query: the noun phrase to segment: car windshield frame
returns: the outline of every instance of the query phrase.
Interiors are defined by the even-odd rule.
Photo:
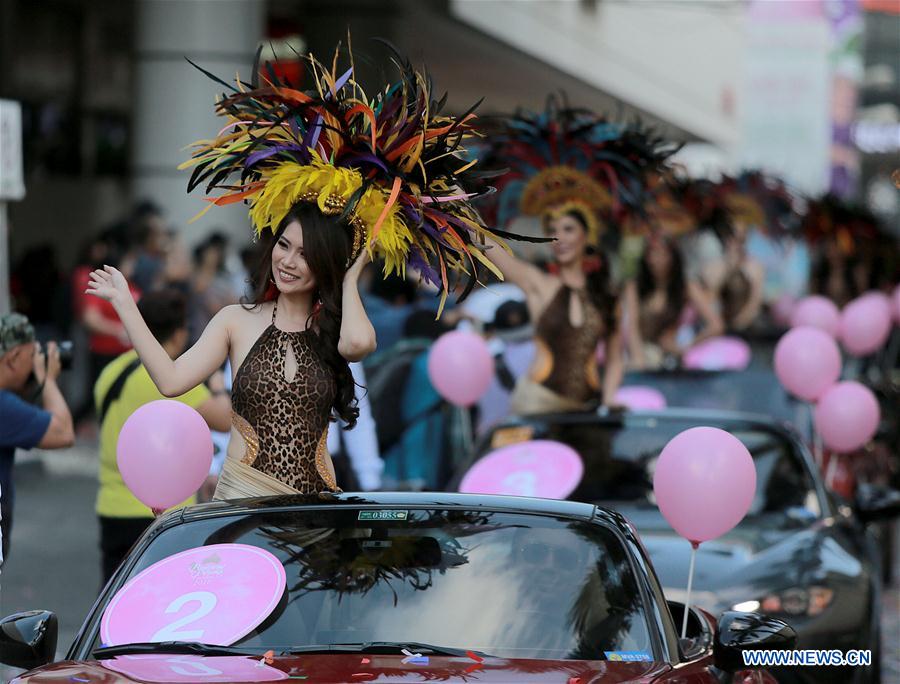
[[[222,526],[251,515],[276,514],[282,512],[309,513],[310,509],[352,511],[402,507],[411,511],[442,510],[466,511],[466,507],[437,504],[406,503],[393,505],[349,504],[343,503],[339,505],[293,506],[262,506],[256,510],[230,510],[211,511],[209,515],[188,515],[186,521],[184,512],[154,525],[138,542],[132,552],[97,599],[70,648],[68,658],[77,660],[89,658],[93,649],[99,645],[99,630],[101,618],[106,605],[130,579],[144,569],[139,562],[162,535],[170,534],[176,527],[181,530],[198,522],[215,519]],[[605,531],[619,548],[639,604],[634,613],[643,624],[643,631],[654,660],[671,662],[673,658],[672,644],[666,638],[665,619],[671,620],[666,607],[657,605],[660,592],[654,591],[652,584],[658,581],[629,531],[607,516],[576,516],[559,513],[537,512],[511,505],[507,506],[478,506],[476,510],[480,513],[529,517],[569,524],[574,523],[590,527],[599,526]],[[564,660],[566,656],[561,655],[547,660]],[[603,660],[601,651],[595,660]]]

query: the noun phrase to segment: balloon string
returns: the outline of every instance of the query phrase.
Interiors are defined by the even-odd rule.
[[[825,477],[825,484],[828,489],[833,489],[833,484],[837,469],[839,455],[832,452],[829,456],[827,470]]]
[[[696,542],[691,542],[692,548],[690,560],[689,572],[686,597],[684,608],[683,620],[681,634],[682,639],[686,638],[686,634],[689,610],[690,608],[691,596],[694,573],[696,554],[699,544]]]
[[[812,434],[813,444],[813,456],[821,474],[825,466],[825,456],[823,452],[822,437],[816,429],[816,422],[813,404],[806,404],[809,408],[809,430]]]

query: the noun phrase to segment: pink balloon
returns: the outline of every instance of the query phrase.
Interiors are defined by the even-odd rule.
[[[825,296],[813,295],[801,299],[794,308],[791,314],[791,327],[807,326],[821,329],[833,337],[837,337],[840,330],[840,312],[837,306]]]
[[[683,365],[688,369],[711,370],[744,370],[750,364],[751,352],[747,343],[739,338],[722,336],[706,340],[688,350],[683,358]]]
[[[744,445],[730,433],[711,427],[690,428],[676,436],[662,449],[654,474],[654,491],[660,511],[676,532],[690,541],[696,543],[707,541],[725,534],[739,523],[747,513],[754,498],[756,487],[756,471],[752,457]]]
[[[778,325],[786,327],[790,326],[792,314],[797,302],[792,295],[785,293],[780,296],[772,305],[771,310],[772,316],[774,320]]]
[[[440,395],[448,401],[458,406],[472,406],[487,392],[494,374],[494,360],[483,338],[475,333],[464,331],[451,331],[438,338],[430,350],[427,367],[430,381]]]
[[[796,327],[784,334],[776,345],[774,357],[775,373],[782,384],[791,394],[808,401],[815,401],[827,391],[840,377],[842,362],[840,351],[834,339],[822,330],[810,327]]]
[[[865,294],[849,303],[845,306],[841,316],[840,339],[845,349],[855,356],[865,356],[873,353],[882,347],[888,339],[892,323],[892,315],[889,297],[880,293],[873,292]]]
[[[117,464],[126,486],[147,507],[165,509],[182,502],[198,490],[209,473],[213,452],[213,444],[209,428],[199,413],[184,403],[173,400],[157,400],[141,406],[130,416],[121,429],[117,445]]]
[[[632,410],[646,410],[650,411],[666,409],[667,403],[663,394],[654,388],[643,386],[627,386],[619,388],[614,397],[614,402],[623,405]]]
[[[826,447],[832,451],[839,453],[846,453],[854,451],[864,446],[875,436],[880,420],[880,408],[874,393],[862,384],[852,381],[837,383],[825,393],[816,405],[814,415],[816,427]]]

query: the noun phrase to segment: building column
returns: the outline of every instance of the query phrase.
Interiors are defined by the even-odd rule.
[[[135,107],[133,115],[132,196],[135,201],[152,200],[163,208],[172,227],[180,231],[188,245],[194,244],[217,225],[240,241],[248,235],[249,225],[246,206],[216,207],[195,223],[188,225],[189,219],[206,206],[201,189],[187,196],[186,189],[190,171],[178,171],[177,166],[189,157],[190,152],[182,148],[197,140],[211,138],[223,125],[222,120],[214,115],[214,103],[225,88],[191,66],[185,57],[229,83],[233,81],[237,72],[245,82],[250,80],[254,54],[263,34],[266,3],[258,0],[138,0],[135,15],[136,26]]]

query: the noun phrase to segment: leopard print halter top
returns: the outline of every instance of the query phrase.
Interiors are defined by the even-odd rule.
[[[596,348],[604,333],[604,324],[601,314],[583,289],[574,289],[563,284],[539,318],[535,327],[536,357],[531,370],[531,379],[563,397],[582,403],[597,397],[601,385],[596,360]],[[573,325],[570,319],[570,304],[573,297],[579,298],[584,320],[580,325]]]
[[[275,324],[277,301],[273,309],[272,322],[253,345],[234,379],[232,396],[233,423],[244,438],[247,446],[242,462],[305,494],[337,490],[337,485],[325,462],[328,425],[337,389],[333,373],[315,350],[320,339],[312,329],[296,332],[282,331]],[[289,351],[296,361],[296,373],[290,381],[286,376],[286,365]]]

